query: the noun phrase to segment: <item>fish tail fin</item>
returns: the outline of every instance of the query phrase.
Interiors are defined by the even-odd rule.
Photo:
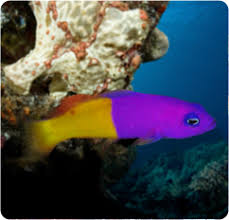
[[[18,161],[19,165],[22,166],[29,164],[35,163],[41,161],[43,161],[49,154],[54,149],[55,145],[54,143],[50,141],[50,136],[52,131],[53,130],[48,127],[48,123],[44,120],[45,121],[26,122],[24,126],[24,138],[23,136],[24,142],[24,146],[23,155]]]

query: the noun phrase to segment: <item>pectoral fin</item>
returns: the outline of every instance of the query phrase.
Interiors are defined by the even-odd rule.
[[[143,138],[140,138],[136,140],[133,144],[135,146],[143,145],[148,144],[154,143],[160,140],[162,138],[158,136],[158,137]]]

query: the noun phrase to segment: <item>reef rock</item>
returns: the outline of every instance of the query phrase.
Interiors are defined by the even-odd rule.
[[[157,19],[151,19],[146,10],[136,7],[136,4],[131,3],[133,9],[129,9],[128,3],[120,2],[98,2],[94,1],[90,2],[70,1],[64,2],[60,1],[40,2],[31,2],[37,24],[35,48],[29,52],[26,56],[20,59],[16,63],[6,66],[4,69],[7,81],[11,88],[18,94],[26,95],[30,93],[31,86],[37,78],[47,81],[47,79],[51,80],[49,87],[49,91],[51,95],[59,97],[65,96],[68,91],[87,94],[99,93],[105,89],[112,90],[127,88],[134,72],[139,66],[141,62],[141,57],[139,52],[150,31],[151,27],[156,24],[160,16],[157,14],[162,14],[160,7],[165,9],[166,3],[161,3],[156,7],[148,5],[157,17]],[[167,44],[166,37],[157,30],[155,30],[153,40],[156,35],[156,45],[147,52],[147,60],[161,57],[166,51]]]
[[[40,76],[45,77],[50,75],[52,79],[50,86],[50,90],[51,94],[75,90],[79,93],[93,94],[98,87],[102,87],[109,81],[108,89],[120,89],[124,87],[127,73],[131,74],[139,65],[141,60],[137,54],[136,50],[147,35],[149,30],[149,24],[146,12],[138,9],[132,10],[128,10],[128,6],[120,3],[120,7],[111,3],[87,2],[56,2],[32,2],[33,8],[37,23],[36,38],[35,48],[25,57],[19,60],[14,64],[5,67],[4,71],[12,89],[19,94],[28,94],[34,80]],[[125,56],[131,49],[131,60],[129,56]]]
[[[142,56],[144,62],[155,60],[161,58],[167,51],[169,46],[169,42],[167,36],[157,28],[156,28],[152,30],[150,36],[145,42],[144,46],[142,49],[143,52],[144,50],[143,56],[143,58]]]

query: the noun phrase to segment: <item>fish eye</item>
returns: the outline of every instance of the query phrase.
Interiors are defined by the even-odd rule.
[[[194,127],[199,125],[200,121],[200,120],[197,114],[193,112],[191,113],[190,113],[186,115],[185,115],[184,119],[184,123],[189,126],[193,126]]]
[[[197,118],[189,118],[191,119],[187,119],[187,124],[193,126],[194,125],[198,125],[199,123],[199,119]]]

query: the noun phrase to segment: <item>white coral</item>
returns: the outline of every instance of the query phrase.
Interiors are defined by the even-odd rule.
[[[149,31],[149,21],[141,17],[142,10],[137,9],[131,10],[124,10],[113,6],[108,2],[103,3],[95,1],[87,2],[89,1],[57,1],[43,2],[31,2],[33,8],[37,23],[35,48],[26,56],[15,63],[7,66],[4,69],[7,80],[12,89],[19,94],[29,94],[33,81],[39,77],[52,78],[52,82],[49,87],[51,95],[65,95],[67,91],[75,91],[79,93],[92,94],[99,88],[107,87],[111,90],[123,88],[128,73],[129,77],[136,69],[139,63],[135,63],[131,67],[131,60],[136,54],[136,45],[139,45],[146,37]],[[122,57],[116,55],[120,52],[124,54]]]

